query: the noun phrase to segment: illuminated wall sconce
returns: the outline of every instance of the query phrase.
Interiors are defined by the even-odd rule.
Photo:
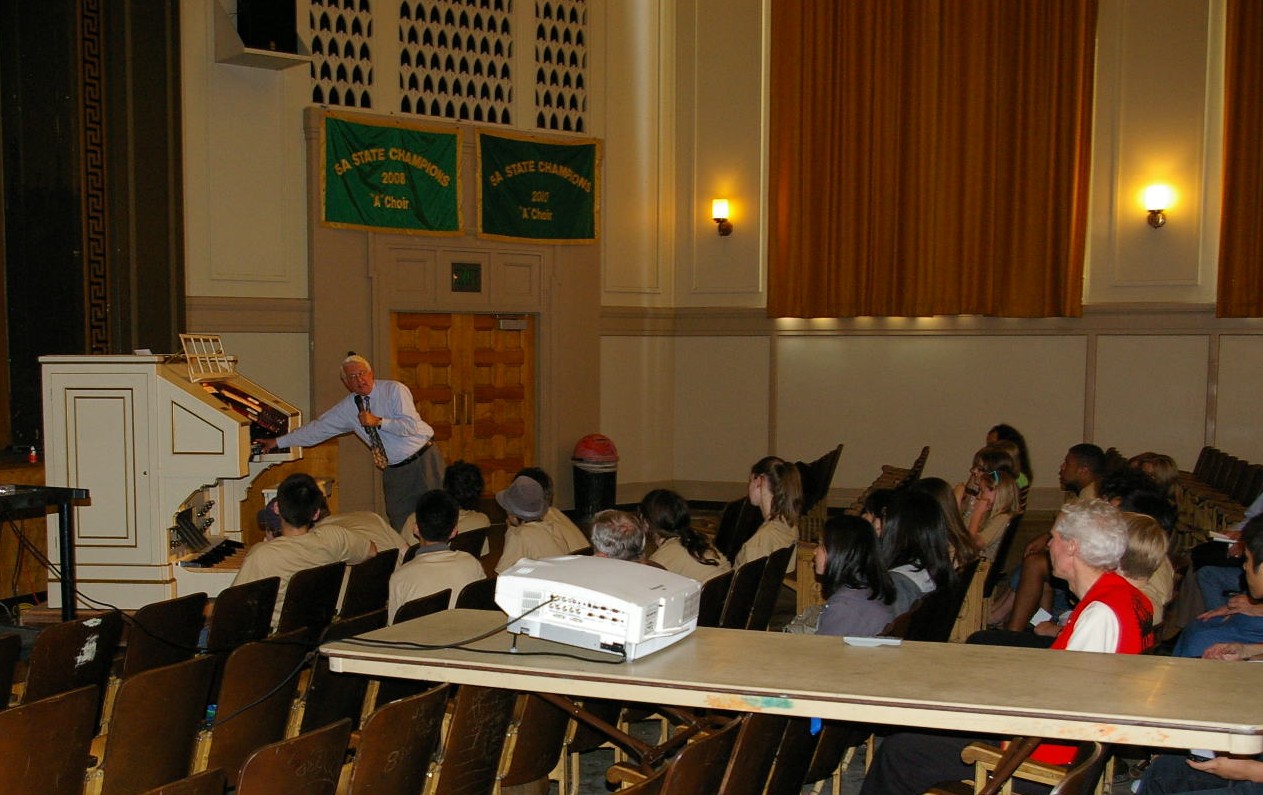
[[[728,236],[732,234],[733,230],[733,225],[729,220],[729,201],[726,199],[714,199],[712,202],[712,219],[717,223],[719,236]]]
[[[1144,208],[1148,211],[1147,221],[1149,225],[1155,229],[1163,227],[1167,222],[1166,211],[1172,204],[1174,197],[1174,192],[1170,186],[1162,184],[1154,184],[1145,188],[1143,195]]]

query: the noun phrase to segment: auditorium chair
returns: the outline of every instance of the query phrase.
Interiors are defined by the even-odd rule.
[[[729,762],[718,790],[719,795],[762,795],[774,762],[776,752],[790,719],[786,716],[770,713],[759,712],[748,714],[743,721],[735,741]]]
[[[415,795],[421,792],[442,737],[443,722],[450,691],[449,685],[441,684],[429,690],[382,706],[372,713],[363,724],[347,784],[346,795]]]
[[[487,542],[489,528],[480,528],[459,533],[448,542],[449,549],[456,551],[464,551],[476,558],[481,558]]]
[[[730,720],[720,728],[705,734],[684,746],[651,775],[646,776],[637,768],[621,763],[613,765],[607,772],[607,783],[630,783],[631,786],[618,790],[629,795],[646,795],[653,792],[662,795],[694,795],[698,793],[718,793],[741,726],[748,717],[744,715]]]
[[[369,680],[366,676],[331,672],[327,656],[319,655],[313,663],[310,676],[300,697],[293,706],[288,735],[308,732],[343,718],[351,719],[353,729],[358,727],[364,707]],[[352,618],[332,622],[322,638],[322,644],[337,641],[376,630],[386,626],[386,611],[384,607],[376,611]]]
[[[757,631],[766,631],[773,615],[779,598],[787,567],[791,558],[797,551],[797,544],[790,545],[775,551],[767,557],[762,577],[760,579],[751,608],[749,619],[745,628]]]
[[[387,607],[389,588],[389,580],[399,560],[399,549],[391,548],[380,552],[376,555],[360,563],[347,568],[346,583],[337,615],[344,618],[358,616]]]
[[[812,795],[820,795],[825,783],[831,781],[831,793],[841,795],[843,778],[858,748],[866,744],[871,749],[875,740],[872,726],[841,721],[829,720],[823,723],[816,746],[805,775],[804,784],[812,786]]]
[[[557,706],[533,694],[521,693],[518,698],[506,743],[505,762],[498,777],[497,788],[525,785],[548,778],[561,757],[570,716]]]
[[[744,629],[748,626],[758,590],[768,563],[767,556],[743,563],[735,572],[721,618],[719,627],[727,629]]]
[[[129,620],[120,678],[125,680],[141,672],[191,659],[197,652],[197,641],[205,622],[205,610],[208,600],[206,593],[197,593],[153,603],[140,607]]]
[[[92,712],[94,733],[100,718],[103,698],[123,629],[122,613],[115,610],[93,616],[52,625],[42,630],[36,638],[30,655],[27,678],[22,701],[27,703],[88,685],[95,685],[98,701]]]
[[[811,733],[810,718],[791,717],[786,727],[777,749],[765,791],[765,795],[799,795],[806,779],[807,772],[820,740],[820,735]]]
[[[279,793],[301,793],[305,795],[335,795],[351,734],[350,720],[343,719],[307,733],[272,743],[254,751],[243,764],[235,795],[275,795]]]
[[[962,761],[975,766],[975,778],[973,782],[961,781],[940,782],[927,791],[927,795],[996,795],[1008,791],[1006,785],[1015,778],[1052,787],[1049,795],[1088,795],[1098,790],[1110,753],[1110,746],[1097,742],[1081,742],[1074,760],[1067,766],[1045,764],[1028,758],[1042,740],[1035,737],[1016,737],[1003,750],[984,743],[972,743],[961,752]]]
[[[246,757],[256,749],[283,738],[297,686],[299,670],[308,652],[306,628],[242,645],[228,656],[219,690],[214,723],[210,729],[201,733],[194,766],[195,772],[216,767],[223,767],[230,786],[235,786]]]
[[[226,777],[222,768],[214,768],[181,779],[143,793],[143,795],[223,795],[226,787]]]
[[[297,572],[290,578],[276,629],[276,634],[285,634],[301,629],[306,631],[305,638],[315,641],[333,619],[346,567],[344,562],[335,562]]]
[[[391,624],[401,623],[448,609],[451,598],[451,589],[450,588],[410,600],[398,608]]]
[[[88,795],[130,795],[172,782],[188,775],[200,727],[205,721],[209,692],[214,671],[214,660],[208,655],[142,672],[123,681],[118,690],[107,734],[97,738],[92,751],[100,763],[89,773]]]
[[[80,795],[83,789],[85,772],[90,760],[90,745],[95,729],[95,715],[100,699],[100,688],[94,684],[33,700],[0,712],[0,770],[4,773],[6,795]]]
[[[463,587],[455,604],[455,608],[495,611],[501,610],[495,602],[496,577],[490,577],[483,580],[472,582]]]
[[[732,569],[704,581],[702,585],[699,603],[698,620],[698,627],[719,627],[724,607],[735,573]]]
[[[564,762],[561,773],[560,795],[580,795],[581,778],[580,773],[580,756],[604,748],[613,748],[608,735],[580,720],[572,719],[564,743]],[[611,726],[618,724],[623,705],[619,701],[591,698],[580,701],[583,709]]]
[[[269,577],[263,579],[232,586],[223,590],[215,600],[208,628],[207,649],[211,654],[228,653],[245,643],[265,638],[269,633],[280,581],[278,577]]]
[[[452,795],[456,793],[489,792],[494,785],[509,725],[518,693],[510,690],[461,684],[454,695],[450,721],[428,795]]]
[[[979,567],[981,559],[976,559],[958,572],[956,580],[950,587],[940,588],[922,597],[911,613],[905,639],[913,641],[934,642],[949,642],[967,592]]]

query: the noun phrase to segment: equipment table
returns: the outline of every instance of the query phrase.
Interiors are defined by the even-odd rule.
[[[763,711],[798,716],[989,734],[1014,735],[1251,754],[1263,753],[1263,713],[1254,695],[1263,690],[1263,665],[1182,659],[1147,655],[1118,655],[970,645],[906,642],[899,646],[851,647],[837,637],[702,628],[668,648],[631,662],[610,663],[612,656],[522,636],[512,653],[513,636],[502,630],[463,649],[425,650],[361,646],[352,639],[322,646],[334,671],[496,687],[514,690],[738,711]],[[504,625],[504,615],[492,611],[447,610],[360,636],[365,639],[444,645],[463,641]]]

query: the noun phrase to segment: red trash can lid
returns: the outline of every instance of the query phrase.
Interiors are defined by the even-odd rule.
[[[607,436],[600,434],[590,434],[581,438],[575,446],[572,457],[575,460],[590,462],[617,462],[619,458],[617,450],[613,442]]]

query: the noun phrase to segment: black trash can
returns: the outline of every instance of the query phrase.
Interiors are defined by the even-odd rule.
[[[594,515],[602,510],[613,508],[616,503],[616,497],[618,453],[612,441],[606,436],[599,434],[589,434],[581,439],[576,445],[572,456],[575,508],[579,524],[589,526]]]

